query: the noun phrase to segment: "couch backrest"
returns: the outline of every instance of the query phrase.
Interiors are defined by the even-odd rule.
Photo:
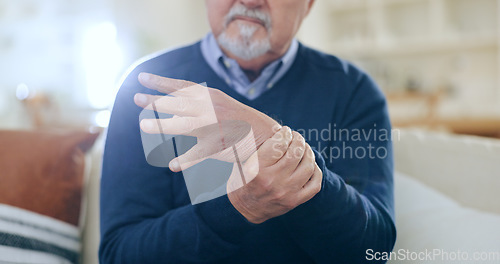
[[[395,161],[396,170],[411,176],[451,197],[463,205],[491,212],[500,213],[500,140],[491,139],[469,136],[463,136],[419,130],[411,130],[401,129],[399,140],[394,141]]]

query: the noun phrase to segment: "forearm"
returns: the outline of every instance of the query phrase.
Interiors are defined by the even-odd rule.
[[[253,226],[234,210],[228,200],[226,196],[195,206],[189,205],[171,210],[159,218],[146,218],[135,223],[122,226],[106,231],[102,238],[100,257],[101,263],[156,263],[160,260],[166,263],[205,262],[216,262],[229,256],[237,250],[242,235],[251,230]]]

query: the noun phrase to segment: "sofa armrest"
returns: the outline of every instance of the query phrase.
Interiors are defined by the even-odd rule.
[[[85,199],[85,215],[82,238],[82,264],[95,264],[99,263],[98,258],[98,251],[100,239],[99,224],[99,206],[100,180],[103,150],[104,146],[104,136],[101,136],[95,144],[95,145],[88,157],[89,162],[87,180],[86,178]]]

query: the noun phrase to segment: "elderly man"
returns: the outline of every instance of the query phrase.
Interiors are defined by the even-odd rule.
[[[142,62],[125,79],[115,102],[105,149],[101,190],[101,263],[362,263],[367,261],[367,252],[387,252],[392,250],[396,234],[394,223],[392,180],[392,152],[390,138],[390,126],[384,97],[370,78],[354,66],[340,59],[303,46],[294,37],[315,0],[205,0],[212,32],[198,43],[161,54]],[[227,194],[199,203],[191,203],[182,172],[209,157],[235,164],[227,185]],[[146,159],[140,133],[181,135],[197,137],[197,142],[192,149],[169,161],[169,168],[151,166]],[[226,147],[218,148],[214,142],[226,142],[239,131],[236,127],[246,132],[233,143],[236,147],[251,130],[254,149],[243,146],[229,159],[220,157]],[[139,119],[143,108],[171,114],[174,118]],[[251,175],[249,179],[234,185],[235,175]],[[207,97],[215,114],[214,118],[204,110]],[[205,129],[213,119],[220,134]],[[237,161],[233,159],[241,149],[247,150]],[[212,88],[196,85],[205,82]]]

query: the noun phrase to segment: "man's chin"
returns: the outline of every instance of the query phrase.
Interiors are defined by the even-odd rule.
[[[249,61],[259,57],[265,54],[271,50],[270,42],[267,38],[263,39],[259,39],[244,41],[241,36],[233,38],[222,33],[217,39],[220,46],[225,50],[229,52],[236,57],[240,59],[245,61]]]
[[[259,45],[259,43],[268,42],[268,38],[264,37],[256,36],[254,36],[250,38],[237,34],[239,35],[231,36],[227,36],[229,41],[230,40],[233,43],[243,47],[249,48],[256,45]]]

